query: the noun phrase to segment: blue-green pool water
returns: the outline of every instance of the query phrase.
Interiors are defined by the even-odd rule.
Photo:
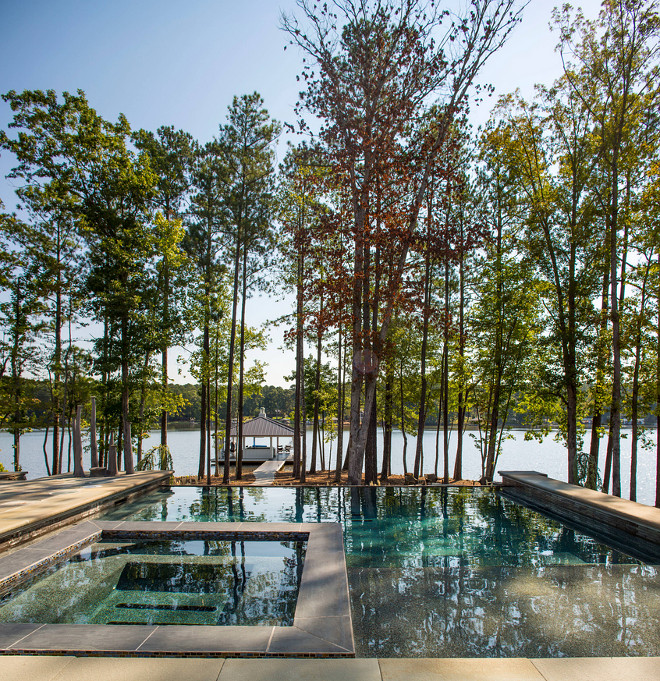
[[[91,545],[63,563],[55,565],[44,574],[19,587],[0,602],[0,622],[18,622],[125,625],[130,624],[167,625],[292,625],[302,571],[306,542],[286,541],[207,540],[101,541]]]
[[[343,527],[356,647],[361,656],[474,657],[519,657],[660,655],[660,582],[658,566],[645,564],[491,491],[466,488],[223,488],[181,488],[153,493],[104,515],[102,519],[216,521],[340,522]]]

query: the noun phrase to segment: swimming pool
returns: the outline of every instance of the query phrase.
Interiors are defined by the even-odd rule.
[[[15,590],[0,603],[0,622],[60,624],[261,626],[291,626],[293,622],[306,545],[304,541],[263,541],[210,539],[188,540],[137,540],[102,540],[87,547],[63,563],[57,564]]]
[[[488,490],[465,488],[251,488],[184,488],[155,492],[104,515],[103,520],[207,521],[224,522],[340,522],[343,528],[356,648],[359,656],[464,657],[527,657],[660,655],[660,582],[658,565],[649,565]]]

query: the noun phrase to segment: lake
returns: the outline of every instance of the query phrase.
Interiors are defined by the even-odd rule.
[[[512,438],[503,442],[502,451],[496,470],[536,470],[556,479],[567,480],[567,459],[565,447],[554,439],[555,433],[551,433],[541,443],[524,441],[524,431],[511,431]],[[176,475],[192,475],[197,473],[199,450],[199,430],[171,430],[168,435]],[[23,435],[21,442],[21,467],[28,472],[28,478],[33,479],[47,474],[44,462],[43,449],[44,431],[36,431]],[[638,502],[653,505],[655,500],[655,477],[656,459],[655,446],[651,449],[645,449],[640,446],[638,450]],[[472,440],[468,431],[464,439],[463,477],[476,480],[481,474],[480,455]],[[630,464],[630,430],[622,432],[621,450],[622,454],[622,492],[624,497],[628,497]],[[403,437],[400,431],[394,431],[393,436],[392,473],[403,473]],[[425,472],[433,472],[435,455],[435,429],[428,429],[424,435]],[[7,470],[12,470],[12,435],[0,431],[0,461]],[[408,471],[412,470],[416,439],[408,435]],[[144,451],[159,443],[160,431],[152,431],[143,446]],[[453,470],[456,442],[456,432],[452,431],[450,442],[450,476]],[[601,475],[604,461],[606,440],[604,436],[600,450]],[[312,432],[307,430],[308,458],[311,451]],[[588,451],[590,440],[589,433],[585,433],[584,449]],[[382,431],[378,432],[378,449],[382,452]],[[335,450],[332,446],[330,466],[334,467]],[[441,444],[439,474],[442,475],[442,442]],[[85,458],[85,468],[90,464],[87,452]],[[655,441],[655,430],[648,433]],[[326,458],[331,448],[326,443]],[[344,444],[349,440],[345,433]],[[51,449],[49,443],[48,450],[50,457]]]

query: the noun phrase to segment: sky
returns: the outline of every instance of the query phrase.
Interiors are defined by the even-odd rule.
[[[296,76],[302,69],[301,54],[294,48],[284,49],[288,37],[279,27],[281,13],[296,13],[295,1],[245,0],[0,0],[0,93],[30,89],[69,91],[84,90],[91,106],[110,121],[125,113],[132,127],[153,130],[164,124],[188,131],[202,143],[211,139],[223,122],[233,96],[256,91],[261,94],[271,115],[279,121],[292,122],[299,88]],[[505,46],[488,61],[478,80],[495,86],[495,98],[519,88],[523,96],[532,97],[534,83],[549,84],[561,74],[561,61],[554,49],[558,36],[548,29],[554,0],[532,0]],[[283,376],[290,374],[294,363],[293,353],[282,349],[281,327],[270,330],[271,341],[267,350],[247,356],[268,362],[266,382],[273,385],[288,385]],[[255,326],[290,312],[291,297],[278,301],[258,297],[248,301],[247,322]],[[8,211],[15,207],[12,183],[4,178],[13,165],[7,154],[0,158],[0,197]],[[487,120],[493,98],[470,112],[475,126]],[[574,0],[588,18],[596,18],[600,0]],[[0,101],[0,128],[6,129],[12,115],[7,103]],[[177,383],[191,379],[183,363]],[[186,356],[186,349],[173,349],[172,359]],[[283,153],[284,143],[277,148]]]

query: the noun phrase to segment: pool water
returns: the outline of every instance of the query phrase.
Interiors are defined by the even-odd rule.
[[[20,587],[0,604],[0,622],[18,622],[95,624],[272,625],[292,625],[305,552],[306,541],[246,541],[242,540],[136,541],[102,541],[88,547],[64,563],[54,566],[49,572]]]
[[[106,515],[102,519],[216,521],[340,522],[343,528],[357,654],[366,657],[520,657],[660,655],[660,589],[659,566],[646,564],[488,490],[469,488],[181,488],[151,493]]]

